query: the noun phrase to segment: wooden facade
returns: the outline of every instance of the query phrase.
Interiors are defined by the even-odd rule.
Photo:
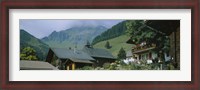
[[[180,28],[179,26],[176,30],[169,35],[170,39],[170,49],[169,53],[172,57],[172,59],[174,63],[175,68],[180,68]]]
[[[116,58],[114,58],[114,57],[111,53],[106,50],[97,48],[93,48],[92,46],[87,44],[86,46],[85,44],[85,47],[83,49],[84,52],[88,53],[91,57],[95,59],[96,63],[95,61],[94,64],[95,67],[98,66],[100,67],[103,66],[104,63],[110,63],[115,62]]]
[[[173,61],[174,66],[176,69],[180,69],[180,20],[147,20],[145,24],[153,28],[158,31],[163,33],[170,38],[170,45],[169,54],[171,57],[172,63]]]
[[[79,62],[74,62],[69,60],[66,64],[65,62],[65,70],[75,70],[81,68],[83,68],[85,66],[93,66],[93,63],[79,63],[81,62],[77,63]]]
[[[136,47],[132,48],[132,52],[135,59],[140,60],[149,60],[147,59],[151,60],[156,58],[157,57],[157,53],[153,51],[156,47],[156,45],[154,44],[146,45],[142,45],[141,47],[141,43],[140,45],[136,45]]]
[[[180,69],[180,20],[147,20],[143,26],[142,25],[143,29],[145,27],[149,28],[153,31],[160,35],[167,36],[170,38],[170,45],[169,52],[163,52],[162,50],[155,52],[153,52],[153,49],[157,47],[153,45],[147,46],[143,45],[145,46],[135,45],[137,46],[132,49],[133,54],[138,60],[143,59],[153,59],[153,57],[151,56],[158,57],[158,59],[165,63],[166,61],[170,61],[173,62],[174,66],[176,69]],[[127,42],[127,43],[132,44],[137,44],[130,38]],[[163,58],[164,60],[161,59]]]
[[[52,63],[52,64],[56,66],[61,70],[73,70],[81,68],[85,66],[93,66],[95,61],[95,60],[86,53],[82,52],[84,51],[79,51],[77,50],[76,52],[69,49],[57,49],[53,48],[55,49],[49,49],[48,56],[47,54],[46,62]]]
[[[96,61],[94,65],[97,67],[97,66],[101,67],[106,63],[111,63],[115,61],[115,59],[103,58],[97,57],[93,57]]]

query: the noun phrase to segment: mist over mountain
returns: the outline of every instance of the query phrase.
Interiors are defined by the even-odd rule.
[[[72,27],[89,27],[93,26],[94,27],[103,26],[107,28],[110,28],[114,25],[124,20],[110,20],[109,22],[106,20],[78,20],[77,22],[72,25]]]
[[[46,37],[44,36],[49,36],[53,31],[57,31],[57,32],[72,28],[73,27],[90,26],[103,26],[107,28],[109,28],[118,23],[124,20],[112,20],[104,19],[106,20],[100,19],[81,19],[83,20],[79,19],[75,20],[71,19],[73,20],[67,19],[44,19],[46,20],[42,19],[20,19],[19,21],[20,29],[24,29],[25,30],[37,38],[39,38],[40,39]]]
[[[50,47],[67,48],[72,47],[72,48],[76,46],[78,48],[82,48],[88,40],[89,41],[91,42],[95,37],[99,35],[103,32],[107,30],[108,29],[104,26],[93,24],[95,25],[82,24],[82,25],[74,27],[61,31],[54,31],[48,36],[41,39],[44,43],[48,44]]]

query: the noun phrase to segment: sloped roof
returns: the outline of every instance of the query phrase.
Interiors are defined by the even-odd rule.
[[[24,60],[20,60],[20,69],[23,70],[59,70],[57,68],[47,62],[39,61],[32,61]]]
[[[63,59],[71,59],[72,61],[75,60],[96,60],[91,57],[91,56],[84,52],[80,50],[75,50],[64,48],[51,48],[51,49],[55,54],[58,58]]]
[[[94,48],[90,47],[92,48],[88,47],[85,46],[82,50],[87,53],[91,56],[93,57],[104,58],[115,59],[111,53],[106,50],[97,48]]]
[[[179,26],[180,28],[180,20],[148,20],[144,23],[147,25],[155,29],[157,29],[157,30],[167,34],[168,35],[175,31]]]

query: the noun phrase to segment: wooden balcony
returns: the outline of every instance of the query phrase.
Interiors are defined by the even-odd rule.
[[[139,46],[133,47],[132,50],[133,53],[141,53],[146,51],[151,50],[155,48],[156,48],[156,44],[148,44],[150,45]]]

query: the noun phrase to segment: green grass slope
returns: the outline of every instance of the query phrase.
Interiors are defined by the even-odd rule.
[[[129,36],[125,35],[121,35],[121,36],[114,38],[104,41],[102,41],[94,45],[93,47],[98,48],[100,48],[108,50],[110,52],[112,52],[113,56],[117,57],[117,55],[119,51],[121,48],[122,46],[126,52],[131,50],[131,49],[133,45],[129,44],[126,43],[126,42],[129,38]],[[105,47],[105,45],[108,40],[109,42],[112,47],[113,48],[107,49]]]

